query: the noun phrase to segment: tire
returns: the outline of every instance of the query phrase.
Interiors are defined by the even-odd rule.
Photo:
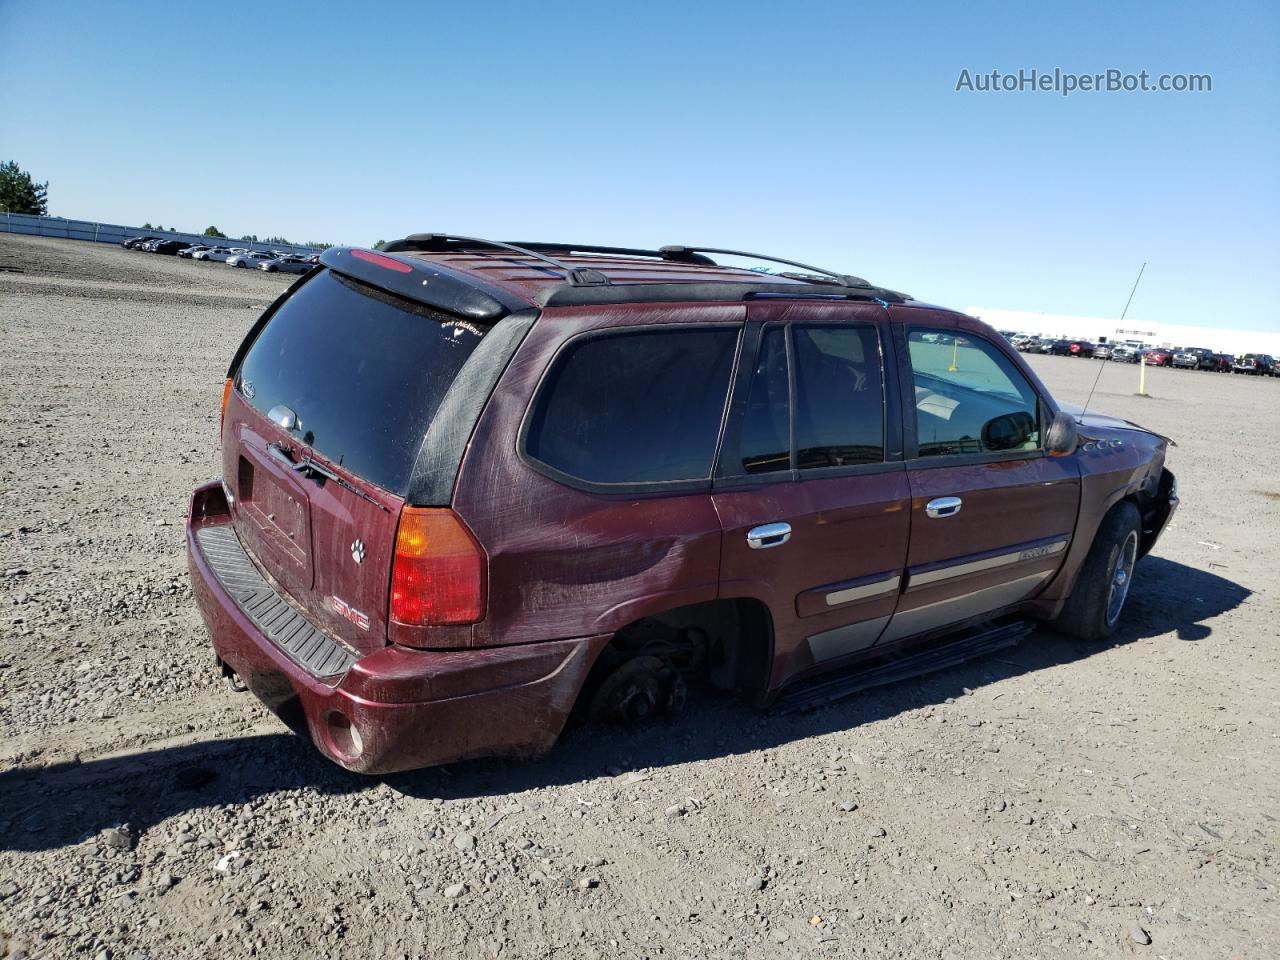
[[[1109,637],[1117,628],[1132,581],[1140,543],[1140,516],[1136,506],[1123,500],[1110,510],[1100,525],[1071,595],[1054,624],[1056,630],[1083,641],[1096,642]]]

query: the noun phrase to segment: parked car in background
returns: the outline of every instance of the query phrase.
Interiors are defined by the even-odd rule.
[[[1277,375],[1274,358],[1269,355],[1251,353],[1240,356],[1233,364],[1233,372],[1239,374],[1262,375]]]
[[[1231,355],[1223,353],[1213,353],[1214,366],[1211,369],[1215,372],[1230,373],[1233,368],[1234,359]]]
[[[263,261],[267,261],[274,259],[271,254],[267,253],[254,251],[235,254],[227,258],[225,262],[230,266],[245,268],[256,266]]]
[[[183,248],[178,251],[177,256],[184,258],[193,258],[195,254],[201,251],[212,249],[211,245],[203,244],[194,244]]]
[[[304,274],[310,271],[313,267],[306,259],[292,256],[284,256],[263,261],[258,264],[258,268],[265,272],[282,272],[296,274]]]
[[[192,255],[192,259],[198,261],[225,262],[227,258],[233,255],[228,248],[220,246],[215,246],[197,252]]]
[[[122,246],[127,249],[138,249],[142,244],[159,239],[151,234],[146,236],[142,236],[130,238],[122,241]]]
[[[176,239],[161,239],[149,245],[150,252],[165,255],[176,255],[179,251],[187,246],[188,241]]]
[[[868,675],[844,672],[914,648],[913,676],[1004,645],[1030,628],[1008,618],[1038,618],[1082,642],[1097,643],[1117,630],[1138,562],[1157,541],[1179,502],[1164,438],[1128,422],[1062,407],[1002,336],[976,319],[835,273],[811,282],[719,265],[704,252],[676,246],[650,251],[548,244],[502,245],[422,233],[376,250],[337,248],[253,324],[212,395],[221,395],[221,477],[192,491],[185,534],[193,592],[224,676],[245,686],[343,768],[373,775],[480,756],[534,757],[551,748],[576,704],[586,718],[627,724],[678,711],[687,690],[711,685],[755,704],[819,705],[862,688]]]
[[[1206,348],[1185,348],[1172,356],[1170,365],[1175,368],[1192,369],[1207,369],[1216,364],[1213,352]]]
[[[1172,361],[1173,353],[1166,349],[1162,348],[1153,348],[1145,351],[1143,355],[1146,365],[1161,366],[1169,366]]]
[[[1087,358],[1093,356],[1095,348],[1093,343],[1085,340],[1075,339],[1060,339],[1052,342],[1047,352],[1056,355]]]
[[[1115,345],[1108,343],[1100,343],[1095,346],[1093,355],[1095,359],[1105,360],[1109,360]]]
[[[1109,360],[1117,362],[1134,363],[1138,363],[1143,351],[1140,346],[1124,343],[1111,345]]]

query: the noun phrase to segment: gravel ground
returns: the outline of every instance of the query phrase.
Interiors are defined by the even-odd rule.
[[[115,958],[364,957],[555,957],[1248,958],[1280,955],[1280,869],[1276,566],[1280,556],[1280,381],[1201,373],[1149,370],[1147,399],[1136,397],[1136,367],[1105,365],[1093,406],[1170,434],[1184,504],[1153,556],[1142,562],[1123,626],[1112,644],[1088,647],[1041,629],[1014,651],[804,716],[771,717],[720,700],[695,704],[677,724],[625,733],[578,727],[541,763],[476,762],[377,780],[347,775],[290,735],[251,698],[232,694],[214,676],[206,638],[188,587],[180,535],[187,491],[217,471],[217,407],[225,364],[246,328],[288,279],[85,244],[0,235],[0,430],[0,730],[0,956]],[[1082,402],[1100,364],[1034,356],[1031,361],[1060,400]]]

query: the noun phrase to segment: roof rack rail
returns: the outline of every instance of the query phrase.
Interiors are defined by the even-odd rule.
[[[777,276],[823,286],[835,286],[873,292],[881,289],[862,278],[793,260],[773,256],[725,248],[698,247],[679,245],[665,245],[656,250],[588,244],[576,244],[539,241],[517,243],[438,233],[419,233],[388,244],[383,248],[385,252],[444,252],[459,251],[479,246],[511,251],[545,263],[561,272],[571,287],[611,286],[612,282],[603,272],[589,267],[574,267],[554,257],[550,253],[584,253],[609,255],[655,257],[664,261],[716,267],[718,262],[705,254],[720,254],[782,264],[800,270],[781,272]]]
[[[703,254],[718,254],[736,256],[797,267],[806,272],[831,278],[842,286],[858,288],[871,288],[872,284],[862,278],[783,258],[736,250],[720,248],[695,247],[671,245],[662,247],[659,252],[667,259],[676,259]],[[815,278],[809,282],[829,282]],[[791,279],[803,279],[792,273]]]
[[[556,251],[625,256],[651,257],[668,261],[710,266],[718,265],[712,258],[695,253],[682,254],[674,252],[677,248],[664,248],[659,250],[586,244],[555,243],[542,241],[528,242],[521,241],[518,245],[529,250]]]
[[[798,267],[809,274],[791,272],[779,274],[790,279],[816,283],[835,284],[862,289],[873,287],[870,283],[861,278],[786,259],[742,251],[720,248],[707,248],[678,245],[667,245],[655,250],[594,245],[563,244],[540,242],[521,242],[519,246],[531,250],[556,251],[655,257],[666,261],[711,266],[719,265],[715,260],[704,254],[715,253],[748,258]]]
[[[417,251],[422,252],[447,252],[451,249],[462,249],[477,245],[512,251],[546,263],[562,272],[566,281],[572,286],[607,286],[612,282],[600,271],[589,268],[571,266],[528,247],[510,243],[479,238],[435,233],[411,234],[382,248],[387,252]]]

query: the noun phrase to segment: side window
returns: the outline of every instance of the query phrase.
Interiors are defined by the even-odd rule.
[[[762,338],[749,390],[747,407],[744,415],[740,451],[742,473],[759,474],[790,470],[790,408],[788,370],[784,327],[776,326],[767,328]]]
[[[915,399],[914,407],[918,448],[921,457],[1036,450],[1040,444],[1038,396],[1019,370],[1000,350],[983,340],[966,333],[912,329],[907,336],[913,375]]]
[[[708,479],[712,469],[740,328],[676,330],[659,329],[602,335],[569,345],[545,380],[526,437],[526,453],[531,457],[567,475],[589,482],[623,484]]]
[[[884,462],[884,405],[880,347],[876,330],[871,327],[841,326],[794,326],[792,334],[795,354],[797,467],[801,470]]]

